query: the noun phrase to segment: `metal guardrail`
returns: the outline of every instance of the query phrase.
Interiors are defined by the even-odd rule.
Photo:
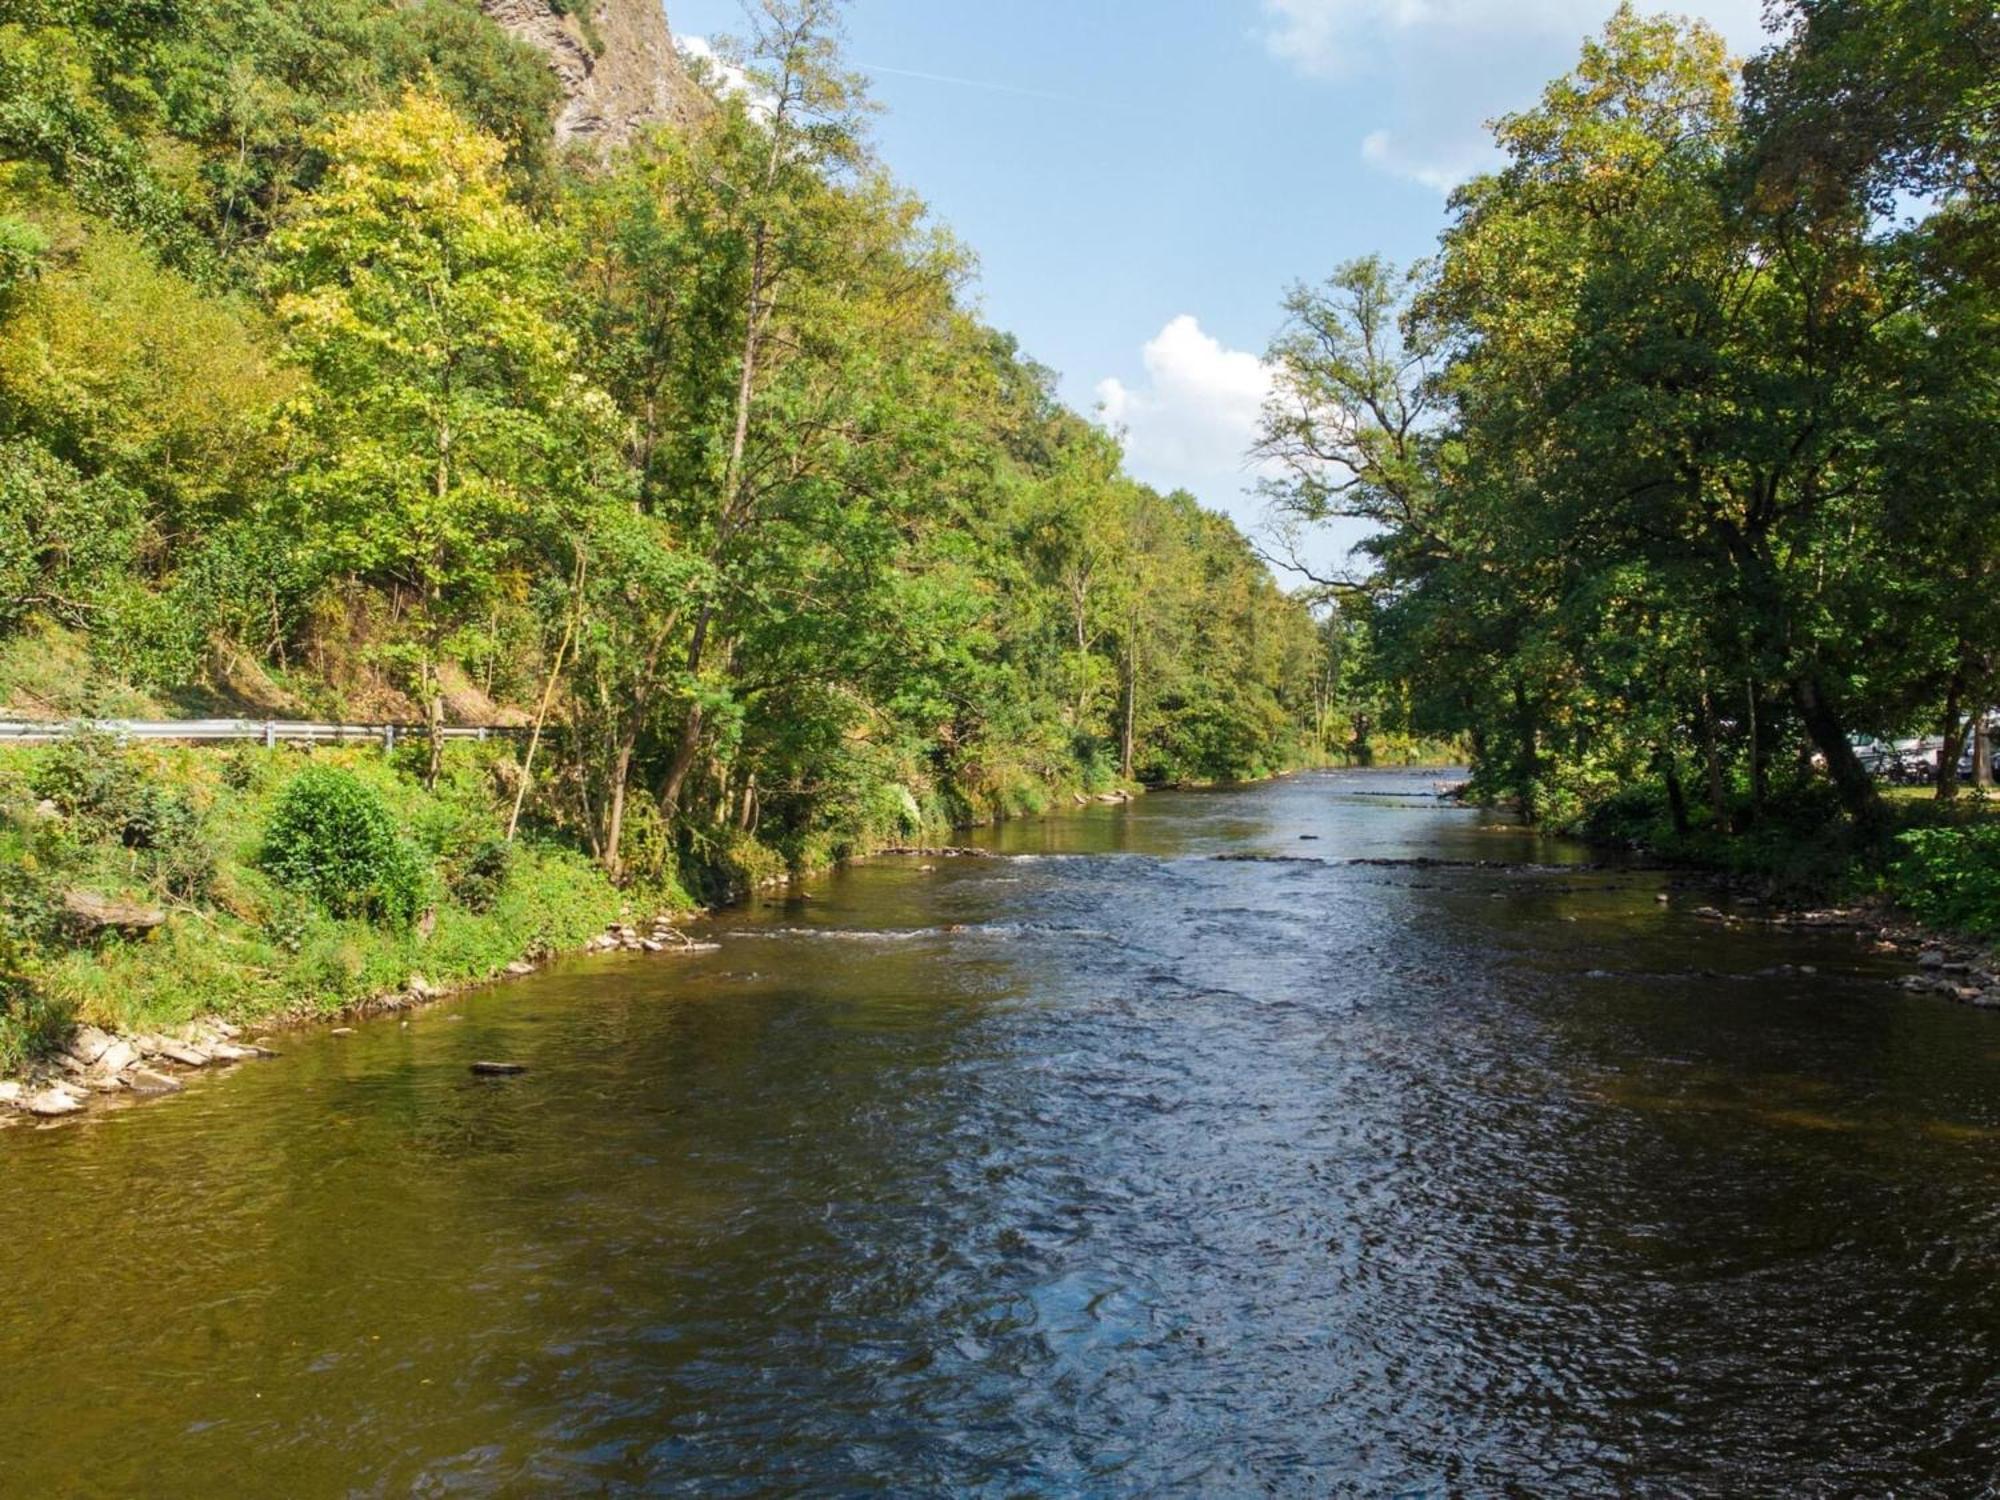
[[[205,742],[254,741],[270,747],[282,742],[378,743],[391,750],[400,737],[428,738],[432,730],[425,724],[354,724],[238,719],[158,721],[123,719],[79,719],[61,722],[0,720],[0,743],[51,743],[81,731],[94,731],[134,740]],[[443,740],[484,740],[527,733],[526,726],[444,726],[437,732]]]

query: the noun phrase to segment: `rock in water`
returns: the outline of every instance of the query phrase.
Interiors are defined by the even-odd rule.
[[[180,1091],[183,1085],[171,1075],[141,1066],[131,1073],[128,1080],[131,1088],[136,1092],[143,1094],[170,1093]]]
[[[479,1060],[471,1063],[471,1070],[475,1075],[488,1076],[512,1076],[527,1072],[526,1064],[507,1062]]]
[[[39,1117],[56,1117],[76,1113],[85,1108],[79,1100],[61,1089],[49,1088],[32,1095],[22,1101],[21,1107],[29,1113]]]

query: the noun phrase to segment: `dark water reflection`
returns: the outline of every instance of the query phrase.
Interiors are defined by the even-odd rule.
[[[1578,855],[1406,796],[1422,779],[1320,775],[1224,794],[1172,794],[999,832],[1003,860],[882,861],[716,923],[722,951],[696,960],[595,960],[346,1038],[299,1036],[286,1058],[81,1127],[0,1133],[0,1490],[8,1494],[405,1495],[588,1493],[1981,1494],[2000,1463],[2000,1021],[1897,991],[1853,937],[1720,931],[1654,899],[1658,878],[1635,872],[1341,864],[1352,858],[1573,861]],[[498,1054],[532,1064],[524,1078],[474,1081],[466,1062]]]

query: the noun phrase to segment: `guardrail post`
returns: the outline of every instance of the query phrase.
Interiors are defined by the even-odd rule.
[[[395,724],[385,724],[383,728],[385,752],[393,751],[395,746]]]
[[[263,742],[266,749],[274,748],[276,741],[276,726],[274,722],[266,720],[263,727]]]

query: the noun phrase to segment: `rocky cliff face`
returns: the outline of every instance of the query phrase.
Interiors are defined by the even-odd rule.
[[[554,126],[558,143],[581,139],[607,148],[624,142],[645,125],[686,119],[700,108],[701,93],[686,75],[675,50],[661,0],[595,0],[587,30],[572,13],[574,3],[558,8],[548,0],[479,0],[482,10],[506,31],[536,47],[549,61],[567,100]]]

